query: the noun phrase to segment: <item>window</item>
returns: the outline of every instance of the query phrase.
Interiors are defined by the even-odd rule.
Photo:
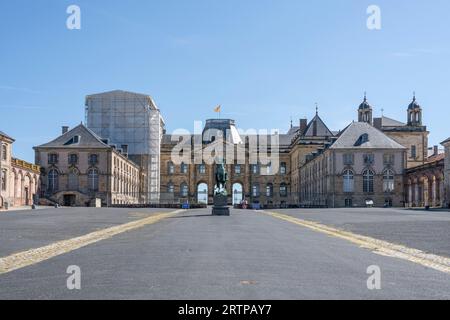
[[[364,154],[363,156],[364,164],[367,165],[373,165],[374,163],[374,155],[372,154]]]
[[[5,161],[7,160],[7,146],[8,145],[4,144],[2,146],[2,157],[1,159]]]
[[[345,193],[350,193],[354,192],[354,175],[352,171],[350,170],[345,170],[343,174],[343,189]]]
[[[54,170],[50,170],[48,176],[48,191],[52,192],[56,192],[58,189],[58,178],[59,176],[57,171],[53,169]]]
[[[78,180],[78,174],[76,170],[75,169],[71,169],[68,175],[68,188],[70,191],[74,191],[78,190],[78,185],[79,187]]]
[[[272,165],[270,162],[266,167],[266,175],[272,175]]]
[[[280,173],[281,175],[285,175],[287,172],[287,164],[284,162],[283,161],[280,165]]]
[[[69,154],[68,158],[68,162],[70,165],[74,165],[78,163],[78,155],[74,154]]]
[[[389,169],[387,170],[385,170],[383,176],[383,188],[384,192],[393,192],[395,187],[395,176],[393,171]]]
[[[237,175],[241,174],[241,165],[235,165],[234,169],[235,167],[235,174],[239,174]]]
[[[183,174],[187,174],[188,172],[188,167],[186,163],[185,165],[184,161],[182,164],[181,162],[181,173]]]
[[[70,145],[77,144],[80,142],[80,136],[75,136],[73,137],[64,144],[66,146]]]
[[[395,160],[395,156],[392,154],[386,154],[383,156],[384,162],[383,160],[385,166],[386,165],[393,165]]]
[[[372,170],[366,169],[363,173],[363,192],[368,193],[373,193],[374,191],[374,174]]]
[[[96,154],[92,154],[90,155],[89,156],[89,165],[97,165],[98,163],[98,155]]]
[[[99,174],[97,169],[90,169],[88,172],[88,186],[90,191],[98,191],[99,187]]]
[[[367,143],[369,140],[369,136],[366,132],[365,134],[362,134],[355,143],[354,146],[360,146],[365,143]]]
[[[188,185],[185,183],[184,182],[181,186],[181,197],[188,197],[189,189],[188,190]]]
[[[273,184],[269,183],[268,185],[267,183],[266,190],[266,196],[268,197],[272,197],[273,195]]]
[[[283,197],[287,197],[287,188],[286,184],[282,183],[280,186],[280,196]]]
[[[252,165],[251,166],[251,170],[252,174],[258,174],[259,172],[259,166],[256,164]]]
[[[48,164],[53,164],[53,165],[58,163],[58,155],[56,154],[49,154],[48,157]]]
[[[259,197],[259,185],[256,184],[252,186],[252,196],[255,197]]]
[[[2,170],[1,175],[1,189],[4,191],[6,191],[7,179],[7,172],[6,170]]]
[[[167,188],[167,192],[171,194],[175,193],[174,192],[174,187],[173,183],[169,183],[169,184]]]
[[[206,172],[206,168],[205,164],[201,164],[198,166],[198,170],[200,174],[205,174]]]
[[[412,146],[411,147],[410,151],[411,153],[411,157],[412,159],[416,159],[417,157],[417,153],[416,146],[414,145]]]
[[[354,163],[354,155],[352,154],[343,154],[343,161],[344,165],[353,165]]]
[[[173,175],[175,172],[175,167],[173,163],[174,162],[168,162],[168,173],[169,175]]]

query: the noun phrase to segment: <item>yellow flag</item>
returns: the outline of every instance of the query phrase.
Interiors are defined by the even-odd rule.
[[[214,112],[219,113],[221,112],[221,105],[218,105],[214,110]]]

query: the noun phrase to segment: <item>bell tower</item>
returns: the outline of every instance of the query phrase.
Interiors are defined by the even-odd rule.
[[[422,126],[422,109],[418,103],[417,102],[415,93],[414,92],[413,100],[408,107],[407,114],[408,117],[407,122],[408,126]]]
[[[366,92],[364,95],[364,99],[360,106],[359,105],[358,114],[358,122],[364,122],[368,123],[372,125],[373,117],[373,112],[372,108],[368,102]]]

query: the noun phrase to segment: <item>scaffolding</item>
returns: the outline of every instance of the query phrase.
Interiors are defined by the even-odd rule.
[[[85,110],[87,127],[93,131],[108,143],[140,166],[143,179],[141,186],[141,203],[158,203],[160,195],[160,156],[161,142],[165,124],[158,108],[150,96],[141,94],[123,91],[114,91],[86,96]]]

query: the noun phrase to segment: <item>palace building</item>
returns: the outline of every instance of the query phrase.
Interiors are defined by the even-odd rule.
[[[449,205],[449,187],[450,166],[447,155],[450,150],[450,140],[443,141],[446,153],[440,153],[436,146],[429,155],[427,127],[423,123],[423,111],[415,96],[406,109],[405,122],[383,116],[378,118],[373,116],[373,108],[365,95],[357,110],[357,121],[338,131],[330,130],[317,111],[311,120],[301,119],[285,133],[260,131],[241,131],[234,119],[208,119],[198,133],[167,134],[161,113],[150,96],[119,90],[87,96],[85,105],[88,126],[80,125],[70,131],[65,127],[61,136],[50,142],[36,147],[36,162],[41,168],[40,197],[61,204],[82,206],[100,202],[105,206],[207,204],[213,204],[216,162],[223,162],[228,173],[227,193],[229,205],[238,205],[244,200],[256,207],[268,208],[281,207],[353,207],[357,206],[398,207],[443,207]],[[2,161],[2,171],[10,172],[15,164]],[[2,134],[3,145],[8,149],[13,140]],[[34,191],[29,189],[27,199]],[[6,198],[2,191],[2,203]]]
[[[15,140],[11,137],[1,131],[0,132],[0,171],[1,175],[0,182],[0,209],[32,205],[37,202],[36,196],[38,191],[39,183],[40,170],[39,166],[27,162],[13,157],[12,154],[12,147]]]
[[[141,173],[139,166],[130,160],[119,150],[114,146],[108,145],[106,140],[101,138],[82,124],[70,130],[67,126],[62,128],[62,134],[54,140],[34,148],[35,152],[35,162],[41,166],[41,177],[40,194],[42,199],[47,199],[54,203],[66,206],[109,206],[117,204],[128,205],[140,203],[141,183],[145,178]]]

